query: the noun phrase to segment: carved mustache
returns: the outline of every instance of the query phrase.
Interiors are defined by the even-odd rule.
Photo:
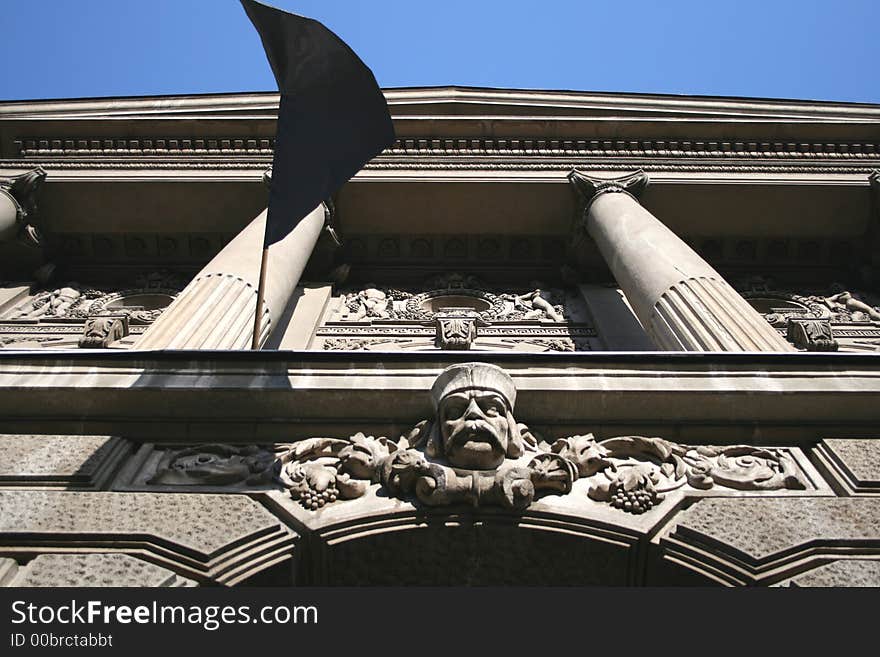
[[[492,446],[500,450],[502,447],[494,426],[485,421],[477,419],[463,421],[459,427],[450,435],[448,442],[448,447],[459,446],[477,434],[482,434],[490,439],[483,442],[490,442]]]

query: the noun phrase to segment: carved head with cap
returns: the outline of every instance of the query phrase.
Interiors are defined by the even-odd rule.
[[[431,390],[436,419],[425,449],[427,455],[436,458],[444,458],[454,467],[485,470],[497,468],[506,458],[517,459],[524,454],[524,443],[513,415],[516,393],[511,377],[499,367],[484,363],[463,363],[448,367],[439,375]]]

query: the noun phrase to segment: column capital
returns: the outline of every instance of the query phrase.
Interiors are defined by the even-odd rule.
[[[0,242],[7,241],[17,236],[21,235],[26,243],[33,245],[40,245],[40,233],[32,224],[37,215],[36,192],[46,177],[46,172],[39,166],[31,170],[19,175],[7,178],[0,178]]]
[[[591,203],[600,195],[604,193],[625,193],[636,199],[647,186],[649,181],[648,176],[640,169],[630,175],[609,179],[590,176],[574,168],[568,175],[568,179],[586,204],[585,212]]]

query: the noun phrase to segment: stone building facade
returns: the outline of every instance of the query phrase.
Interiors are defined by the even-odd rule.
[[[66,585],[202,586],[209,585],[546,584],[834,586],[880,585],[880,110],[880,106],[792,101],[452,88],[388,89],[398,140],[271,249],[259,351],[250,350],[278,98],[273,93],[0,103],[0,583],[15,586]]]

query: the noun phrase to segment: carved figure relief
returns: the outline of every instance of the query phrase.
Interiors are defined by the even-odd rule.
[[[8,319],[24,319],[61,318],[71,316],[86,316],[81,308],[84,301],[95,299],[100,293],[89,288],[83,288],[78,283],[72,282],[64,286],[53,290],[40,293],[30,300],[14,309]]]
[[[361,289],[347,293],[344,298],[345,311],[339,319],[343,321],[363,321],[367,319],[390,320],[431,321],[441,312],[450,308],[466,308],[483,321],[505,321],[544,320],[564,322],[563,291],[555,289],[543,289],[538,285],[524,292],[500,291],[491,290],[474,276],[453,273],[428,279],[420,289],[408,291],[368,285]]]
[[[454,272],[427,278],[423,285],[409,289],[382,287],[371,284],[342,294],[339,305],[316,332],[324,350],[352,349],[367,350],[480,350],[501,351],[513,350],[534,352],[588,350],[591,346],[588,338],[597,335],[589,322],[588,310],[578,294],[567,294],[563,289],[545,287],[534,281],[524,289],[489,286],[474,276]]]
[[[166,272],[151,272],[136,278],[121,289],[96,288],[71,281],[57,287],[45,289],[8,310],[0,318],[0,347],[13,345],[17,348],[66,347],[102,348],[118,340],[121,347],[128,347],[132,341],[122,339],[131,334],[138,335],[154,322],[179,293],[185,283],[176,275]]]
[[[90,317],[104,315],[127,315],[132,323],[144,325],[153,322],[182,289],[184,282],[175,275],[161,272],[154,272],[137,277],[134,287],[121,290],[103,290],[87,286],[71,281],[57,288],[43,291],[6,313],[5,320],[42,320]]]
[[[805,297],[805,301],[822,304],[829,309],[832,318],[838,321],[851,321],[855,322],[872,321],[880,321],[880,309],[867,304],[851,292],[845,290],[829,296],[811,296]]]
[[[815,351],[839,350],[844,351],[880,351],[880,309],[875,298],[866,293],[847,290],[841,284],[835,284],[826,292],[795,292],[783,289],[776,289],[773,284],[762,278],[754,278],[741,287],[743,296],[762,314],[768,322],[800,349]]]

